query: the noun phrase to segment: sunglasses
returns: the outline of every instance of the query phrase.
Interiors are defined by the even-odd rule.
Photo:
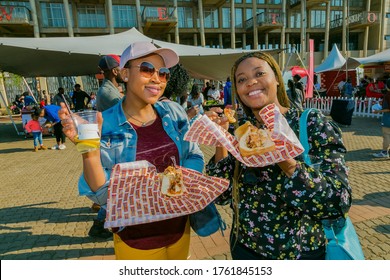
[[[133,67],[139,67],[141,75],[147,78],[151,78],[155,73],[156,72],[158,72],[158,75],[161,82],[166,82],[168,81],[170,76],[170,72],[168,68],[163,67],[157,70],[154,65],[148,62],[143,62],[139,65]]]

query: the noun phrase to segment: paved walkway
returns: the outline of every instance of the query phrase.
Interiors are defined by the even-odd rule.
[[[91,212],[91,203],[87,198],[78,196],[76,183],[81,171],[81,158],[71,143],[67,143],[68,149],[61,151],[46,150],[32,153],[32,140],[17,135],[9,119],[0,117],[0,218],[0,259],[38,259],[42,260],[77,259],[114,259],[112,241],[102,241],[88,237],[87,233],[96,214]],[[345,143],[349,151],[346,158],[350,169],[350,180],[353,188],[354,204],[350,212],[367,259],[378,260],[382,259],[390,260],[390,160],[374,160],[370,155],[381,147],[382,140],[378,119],[355,118],[350,127],[343,127]],[[204,239],[192,234],[190,259],[231,259],[228,244],[230,226],[223,237],[220,232]],[[227,207],[219,207],[223,217],[229,226],[231,221],[231,210]],[[53,137],[44,137],[44,144],[50,147],[56,143]],[[207,160],[211,156],[212,148],[202,146]],[[17,120],[19,131],[22,124]]]

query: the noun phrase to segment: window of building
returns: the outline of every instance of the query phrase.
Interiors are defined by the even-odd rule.
[[[276,5],[280,5],[281,4],[281,0],[268,0],[268,4]]]
[[[114,27],[117,28],[128,28],[137,27],[137,21],[136,8],[135,6],[121,5],[113,5],[113,11]]]
[[[194,26],[193,19],[192,8],[188,7],[178,7],[178,23],[180,28],[193,28]]]
[[[243,26],[243,9],[241,8],[235,8],[235,26],[239,28],[242,28]]]
[[[66,16],[63,3],[53,3],[41,2],[42,19],[42,23],[43,27],[67,27]],[[69,6],[69,10],[71,10],[70,4]]]
[[[290,16],[289,23],[290,23],[289,26],[291,28],[301,28],[301,16],[300,12],[296,11],[292,11]]]
[[[310,23],[310,27],[315,28],[325,28],[326,20],[326,12],[322,10],[311,10],[310,13],[311,13],[310,16],[311,21]]]
[[[104,8],[102,5],[82,5],[78,6],[77,11],[79,27],[89,28],[106,27],[106,18]]]
[[[342,7],[343,5],[344,0],[332,0],[331,2],[331,6],[336,7],[336,6],[338,7]]]
[[[252,18],[253,16],[252,9],[245,9],[245,19],[248,20]]]
[[[386,13],[386,18],[390,18],[390,13]]]
[[[219,27],[218,20],[218,9],[204,9],[204,27],[207,28],[217,28]]]
[[[244,1],[241,0],[236,0],[233,2],[240,4]]]
[[[267,9],[267,12],[263,14],[263,16],[258,19],[262,21],[262,22],[270,24],[281,23],[283,22],[282,12],[281,9]]]
[[[11,15],[12,19],[16,21],[20,21],[28,23],[31,19],[30,6],[29,2],[25,2],[5,1],[0,1],[0,6],[3,6],[4,10],[1,12],[5,13],[3,16]]]
[[[257,4],[265,4],[265,0],[257,0]]]
[[[349,0],[348,5],[351,7],[360,7],[360,8],[364,7],[364,0]]]
[[[230,12],[230,8],[222,8],[222,28],[230,28],[231,21]]]
[[[250,4],[252,3],[252,0],[245,0],[245,3]]]
[[[14,7],[21,6],[26,7],[30,9],[30,7],[31,7],[29,2],[25,2],[13,1],[0,1],[0,5],[12,6]]]

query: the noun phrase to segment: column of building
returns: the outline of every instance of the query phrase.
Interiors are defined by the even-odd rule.
[[[233,0],[229,2],[231,2],[231,7],[230,5],[231,11],[231,48],[234,49],[235,49],[235,17],[235,7],[234,2]]]
[[[258,1],[254,0],[252,2],[252,9],[253,29],[253,49],[258,49],[258,44],[259,46],[258,40],[258,36],[257,19],[257,2]]]

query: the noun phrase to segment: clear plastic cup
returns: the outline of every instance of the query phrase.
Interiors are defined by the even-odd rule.
[[[73,118],[76,126],[77,132],[77,136],[75,140],[77,149],[79,152],[84,153],[92,151],[98,149],[100,146],[100,134],[98,125],[97,120],[97,111],[84,111],[78,112],[73,114]]]

